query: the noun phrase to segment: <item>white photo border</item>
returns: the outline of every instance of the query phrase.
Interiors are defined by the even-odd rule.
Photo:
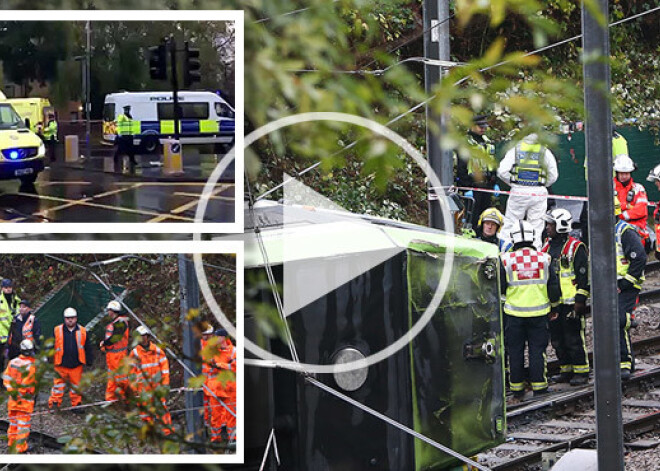
[[[189,254],[193,252],[203,254],[236,254],[236,324],[237,334],[235,339],[237,351],[237,420],[236,453],[227,455],[205,454],[104,454],[100,455],[90,454],[35,454],[31,455],[11,454],[0,455],[0,462],[11,464],[42,463],[46,462],[54,464],[68,463],[91,464],[119,463],[128,464],[190,463],[239,464],[244,463],[244,409],[244,350],[243,346],[244,332],[244,252],[243,243],[238,241],[202,241],[193,243],[182,241],[131,241],[130,250],[126,250],[126,241],[78,241],[74,244],[69,241],[41,241],[37,243],[14,241],[3,241],[2,246],[4,254],[124,254],[128,253],[143,254]]]
[[[86,222],[68,223],[62,222],[44,223],[38,222],[0,223],[0,233],[27,233],[31,234],[46,233],[60,234],[65,233],[90,233],[119,232],[128,234],[157,233],[174,233],[179,234],[202,233],[208,234],[219,233],[242,233],[244,220],[243,206],[244,144],[244,12],[239,10],[13,10],[0,10],[3,21],[140,21],[226,21],[235,23],[235,148],[234,223],[196,222],[158,222],[154,223],[138,222],[118,222],[108,223]]]

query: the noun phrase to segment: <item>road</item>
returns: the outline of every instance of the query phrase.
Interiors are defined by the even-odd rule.
[[[6,222],[193,222],[200,194],[207,179],[220,157],[210,154],[200,154],[196,148],[185,149],[184,162],[184,174],[179,176],[164,175],[158,155],[137,156],[138,166],[132,174],[128,168],[116,173],[112,167],[112,148],[94,147],[91,158],[73,164],[63,162],[61,155],[40,174],[34,185],[21,185],[18,180],[0,180],[0,220]],[[234,223],[234,191],[233,168],[218,183],[209,202],[205,216],[205,222]]]

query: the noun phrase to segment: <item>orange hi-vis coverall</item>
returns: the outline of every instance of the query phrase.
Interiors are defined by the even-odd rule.
[[[234,414],[233,416],[230,412],[223,408],[223,424],[226,425],[227,429],[232,429],[236,427],[236,382],[235,377],[225,383],[225,392],[226,402]],[[236,372],[236,348],[229,341],[229,361],[228,368],[235,374]]]
[[[231,369],[232,352],[234,348],[230,340],[226,339],[223,344],[217,346],[217,351],[210,360],[205,357],[212,354],[205,350],[209,342],[201,339],[201,349],[203,358],[202,371],[206,379],[204,384],[208,389],[204,388],[204,418],[208,428],[209,428],[212,442],[217,442],[222,441],[221,432],[223,425],[228,426],[228,418],[235,419],[220,402],[221,401],[231,408],[235,409],[235,382],[233,387],[234,393],[234,398],[232,403],[230,399],[231,394],[228,395],[228,389],[231,390],[231,382],[217,376],[224,370],[226,371]]]
[[[67,382],[70,385],[69,394],[72,406],[80,405],[82,401],[82,396],[76,391],[81,379],[83,370],[83,365],[87,364],[87,336],[85,328],[79,325],[71,332],[64,332],[65,327],[63,323],[54,328],[55,338],[55,349],[54,360],[55,370],[57,374],[54,379],[54,383],[48,403],[50,408],[54,405],[61,406]],[[67,348],[65,340],[65,335],[75,335],[75,349]]]
[[[130,356],[133,366],[131,373],[131,380],[133,391],[138,397],[144,392],[151,393],[159,386],[170,386],[170,380],[169,363],[162,349],[150,341],[149,347],[145,349],[140,343],[131,351]],[[162,414],[160,420],[163,425],[163,432],[166,436],[172,433],[172,419],[167,407],[165,398],[161,398],[163,411],[157,410],[154,406],[144,402],[139,402],[140,412],[140,418],[146,422],[151,423],[156,414]]]
[[[8,444],[11,450],[13,446],[16,452],[23,453],[27,451],[31,422],[31,415],[34,409],[35,401],[35,376],[36,370],[34,357],[21,355],[10,361],[3,375],[3,383],[9,394],[8,405],[8,412],[10,425],[8,431]]]
[[[106,326],[104,339],[101,343],[101,350],[106,353],[106,360],[108,376],[108,381],[105,396],[105,401],[117,400],[117,390],[119,390],[119,395],[123,397],[129,386],[128,377],[126,374],[121,374],[117,371],[120,367],[123,359],[128,356],[129,331],[127,317],[118,317]]]

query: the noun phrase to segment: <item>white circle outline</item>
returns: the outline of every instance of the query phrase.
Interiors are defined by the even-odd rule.
[[[399,351],[411,342],[430,321],[439,306],[448,285],[453,266],[455,237],[453,233],[453,221],[445,193],[438,193],[438,201],[442,211],[444,227],[450,229],[446,237],[447,243],[442,273],[434,295],[424,313],[406,333],[390,345],[368,356],[364,359],[338,365],[332,364],[323,365],[297,362],[281,357],[261,348],[246,337],[244,339],[244,347],[257,357],[276,363],[278,367],[286,368],[291,370],[325,374],[346,372],[370,366],[383,360]],[[441,182],[426,160],[416,148],[396,132],[374,121],[358,116],[337,112],[311,112],[284,117],[256,129],[247,135],[244,140],[244,149],[271,132],[296,124],[313,121],[335,121],[347,123],[366,128],[386,138],[404,150],[421,168],[434,187],[442,188]],[[202,254],[194,253],[193,258],[196,273],[201,291],[210,309],[229,334],[236,337],[236,330],[230,320],[226,317],[217,303],[209,287],[202,260]],[[195,217],[195,222],[202,222],[210,196],[220,176],[235,157],[235,146],[223,157],[210,176],[201,194]],[[193,240],[201,241],[201,233],[193,233]]]

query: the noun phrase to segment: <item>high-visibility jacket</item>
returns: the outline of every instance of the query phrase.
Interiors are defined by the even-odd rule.
[[[612,155],[613,163],[617,157],[622,155],[629,156],[627,142],[625,138],[619,133],[615,133],[612,139]]]
[[[545,185],[546,181],[546,173],[543,164],[543,159],[546,151],[545,147],[540,144],[531,144],[521,141],[516,145],[515,152],[515,164],[512,171],[512,183],[527,186],[532,186]]]
[[[617,279],[625,279],[632,283],[635,288],[640,289],[642,284],[645,279],[642,266],[641,274],[637,276],[637,273],[629,273],[630,269],[630,260],[626,257],[624,245],[623,241],[624,235],[628,230],[634,229],[633,226],[623,221],[619,220],[616,224],[615,229],[615,239],[617,263]],[[646,256],[642,249],[639,255],[640,259]],[[640,260],[640,267],[642,264]],[[645,265],[645,259],[643,263]]]
[[[566,240],[560,252],[560,257],[556,260],[557,272],[559,278],[560,292],[560,297],[559,302],[562,304],[575,304],[578,291],[575,269],[575,255],[582,242],[574,237],[569,236]],[[544,253],[549,253],[550,245],[549,239],[540,250]],[[586,289],[580,289],[580,294],[587,297],[589,293]]]
[[[614,180],[616,193],[621,205],[621,214],[619,218],[635,226],[643,239],[647,233],[646,229],[647,225],[648,211],[648,198],[644,187],[640,184],[634,182],[632,178],[624,185],[616,178]]]
[[[14,315],[17,315],[20,302],[20,299],[15,293],[12,298],[11,306],[4,293],[0,293],[0,343],[7,343],[12,321]]]
[[[43,131],[44,140],[50,140],[55,141],[57,140],[58,126],[57,121],[53,120],[50,120],[45,127]]]
[[[36,375],[35,358],[21,354],[20,356],[11,360],[3,374],[3,384],[9,393],[8,408],[20,409],[24,406],[28,406],[30,402],[34,402],[35,388],[35,373]]]
[[[133,120],[125,114],[122,114],[117,117],[117,134],[120,136],[126,136],[136,134],[133,129],[134,125],[133,124]]]
[[[233,345],[229,339],[225,339],[224,343],[217,346],[217,352],[211,359],[203,358],[202,371],[206,379],[205,384],[214,394],[222,395],[226,386],[226,382],[221,381],[218,376],[222,371],[231,369],[232,365],[232,355],[234,355],[234,349]],[[203,351],[209,343],[203,339],[201,341],[201,350]],[[206,390],[204,394],[210,394]]]
[[[35,316],[30,313],[24,324],[22,328],[22,332],[23,340],[29,340],[34,342],[34,334],[33,332],[34,328]]]
[[[549,314],[551,307],[551,303],[548,293],[548,287],[551,259],[549,255],[526,247],[515,251],[504,253],[500,255],[506,279],[506,301],[504,305],[505,314],[518,317],[535,317]]]
[[[54,328],[55,338],[55,344],[54,365],[57,366],[61,365],[64,353],[64,325],[60,324]],[[76,341],[78,360],[82,365],[86,364],[86,354],[85,350],[86,340],[86,329],[82,326],[78,325],[79,328],[76,332]]]
[[[170,378],[169,363],[165,354],[160,347],[151,342],[146,350],[141,344],[136,346],[131,352],[130,356],[133,362],[133,367],[131,373],[131,384],[136,393],[139,394],[144,391],[151,391],[160,385],[169,386],[170,382]]]
[[[116,318],[106,326],[104,339],[101,346],[102,351],[109,353],[127,352],[125,354],[126,356],[128,353],[129,334],[128,323],[129,321],[127,317],[122,316]],[[115,326],[120,323],[124,323],[124,331],[120,334],[115,334]]]

